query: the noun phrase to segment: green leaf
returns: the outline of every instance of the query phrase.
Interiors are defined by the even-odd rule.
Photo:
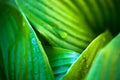
[[[98,36],[98,37],[93,40],[90,44],[83,52],[75,62],[73,65],[72,63],[72,65],[64,77],[63,80],[83,80],[88,72],[94,59],[97,54],[98,51],[112,39],[112,35],[111,34],[108,30],[106,31]],[[93,79],[88,79],[91,80]]]
[[[98,35],[93,32],[91,27],[85,18],[85,16],[80,12],[79,7],[77,8],[76,4],[69,0],[34,0],[35,1],[27,0],[16,0],[16,2],[18,6],[24,13],[28,18],[35,28],[37,30],[44,36],[48,39],[50,43],[54,46],[62,47],[63,48],[72,50],[77,51],[81,53],[88,45],[96,36],[96,35]],[[99,30],[100,29],[96,30],[99,31]],[[81,2],[80,4],[82,4]],[[79,15],[76,15],[77,14]]]
[[[52,70],[49,63],[48,59],[42,46],[40,41],[38,39],[35,33],[24,15],[25,14],[21,14],[17,9],[10,5],[6,3],[0,2],[0,52],[1,52],[0,54],[3,60],[2,61],[4,62],[0,62],[0,65],[3,65],[2,69],[5,73],[6,77],[7,80],[54,80],[54,78]],[[1,61],[1,57],[0,59]],[[4,64],[1,64],[2,63]]]
[[[57,47],[46,47],[45,50],[46,48],[46,52],[48,56],[48,58],[49,60],[54,73],[56,80],[61,80],[69,68],[80,55],[80,54],[74,51],[69,50]]]
[[[99,51],[97,57],[96,55],[95,61],[94,61],[90,70],[86,78],[86,80],[120,80],[120,68],[119,70],[120,66],[120,34],[118,34],[114,39],[101,50]]]

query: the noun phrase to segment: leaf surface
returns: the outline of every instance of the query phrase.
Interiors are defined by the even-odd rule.
[[[74,51],[61,48],[57,47],[46,47],[45,50],[46,48],[46,52],[48,56],[48,58],[49,60],[54,73],[56,80],[61,80],[69,68],[75,61],[80,55],[81,54]]]
[[[63,48],[72,50],[77,51],[81,53],[88,45],[96,36],[96,35],[90,26],[87,22],[85,17],[80,11],[77,7],[76,9],[76,4],[69,0],[68,1],[66,0],[63,1],[59,0],[36,0],[32,1],[28,0],[16,0],[16,2],[18,6],[24,13],[28,18],[35,28],[35,29],[39,31],[40,33],[41,34],[46,37],[53,46],[57,46]],[[75,8],[75,12],[74,10]],[[77,14],[79,15],[76,15]]]
[[[97,57],[96,55],[95,61],[94,61],[90,70],[85,80],[120,80],[120,75],[119,77],[120,73],[120,69],[119,71],[120,65],[120,34],[118,34],[113,40],[108,43],[110,44],[107,44],[104,48],[99,51]]]
[[[2,70],[4,70],[6,77],[7,80],[54,80],[54,78],[52,70],[49,63],[48,59],[42,46],[31,26],[28,22],[25,16],[18,11],[17,9],[10,5],[6,3],[0,2],[0,48],[1,52],[0,54],[2,58],[0,58],[1,59],[3,64],[0,64],[0,65],[4,66],[2,68]]]
[[[68,71],[65,75],[63,79],[64,80],[84,80],[84,79],[88,72],[94,59],[97,54],[98,51],[112,39],[112,35],[111,34],[108,30],[106,31],[105,32],[101,34],[93,40],[90,44],[83,52],[74,63],[73,65],[72,63],[72,65]]]

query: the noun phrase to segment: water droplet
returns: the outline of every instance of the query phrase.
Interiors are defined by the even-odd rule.
[[[59,31],[59,33],[61,37],[62,38],[66,38],[67,37],[67,33],[62,31]]]
[[[35,38],[32,38],[32,43],[35,44],[36,44],[36,42]]]

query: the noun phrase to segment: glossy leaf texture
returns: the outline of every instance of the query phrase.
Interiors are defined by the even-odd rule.
[[[120,68],[119,70],[120,66],[120,32],[112,41],[101,50],[99,51],[97,56],[96,57],[95,61],[94,61],[87,77],[86,76],[86,80],[120,80]]]
[[[63,79],[64,80],[84,80],[84,79],[86,76],[90,68],[93,61],[96,56],[98,51],[109,42],[112,38],[112,37],[111,33],[107,30],[103,33],[102,33],[92,41],[86,49],[82,52],[81,56],[78,57],[78,58],[72,65],[69,69],[67,73],[65,75]],[[88,79],[91,80],[93,79]]]
[[[49,60],[54,73],[56,80],[62,80],[63,77],[66,73],[69,68],[75,61],[80,55],[81,54],[71,50],[68,50],[63,48],[55,47],[50,47],[46,46],[45,48],[46,54],[47,52],[48,58]]]
[[[49,63],[48,59],[42,46],[41,43],[36,36],[36,35],[32,28],[28,22],[25,16],[18,11],[17,9],[10,5],[6,3],[0,2],[0,52],[1,52],[0,54],[2,58],[0,58],[0,65],[2,65],[1,69],[2,69],[5,74],[7,80],[54,80],[54,78],[52,70]]]
[[[89,24],[91,20],[89,18],[89,22],[87,22],[86,17],[87,16],[89,16],[89,13],[84,15],[86,9],[84,8],[86,6],[82,5],[82,6],[83,7],[79,9],[85,9],[84,11],[78,9],[80,8],[76,6],[78,5],[71,0],[33,0],[35,1],[29,0],[16,0],[16,2],[18,6],[24,13],[27,17],[31,23],[32,23],[36,30],[38,30],[40,33],[41,34],[46,37],[53,46],[57,46],[63,48],[72,50],[77,51],[81,53],[88,45],[97,35],[98,34],[95,34],[91,27],[91,24]],[[80,2],[79,5],[83,4]],[[81,0],[77,0],[79,1],[81,1]],[[100,28],[98,31],[99,32]],[[88,5],[87,7],[89,7]]]

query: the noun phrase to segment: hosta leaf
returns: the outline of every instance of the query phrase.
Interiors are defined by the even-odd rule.
[[[81,10],[79,10],[79,7],[77,8],[76,4],[69,0],[33,0],[35,1],[27,0],[16,0],[18,7],[23,11],[35,28],[36,29],[44,36],[46,37],[53,46],[58,46],[66,49],[70,49],[75,51],[82,52],[95,37],[98,34],[94,34],[94,33],[91,28],[89,23],[87,21],[84,15],[84,14],[81,13]],[[83,6],[82,8],[84,8]],[[99,29],[98,30],[99,32]]]
[[[50,62],[52,68],[55,76],[56,78],[56,80],[61,80],[71,65],[72,64],[73,64],[76,59],[80,56],[80,54],[74,51],[69,50],[57,47],[46,47],[45,50],[46,48],[46,52],[48,56],[48,58]]]
[[[63,80],[83,80],[88,72],[90,67],[91,67],[91,65],[98,51],[111,40],[112,36],[108,30],[106,31],[98,36],[98,37],[93,40],[90,44],[83,52],[75,62],[73,65],[72,63],[72,65],[64,77]],[[91,78],[90,80],[92,80]]]
[[[96,57],[95,61],[94,61],[90,70],[87,77],[86,76],[86,80],[120,80],[120,69],[119,71],[120,65],[120,34],[118,34],[112,41],[101,50],[99,51],[97,56]]]
[[[120,8],[118,7],[120,7],[119,3],[120,5],[120,0],[71,0],[74,5],[75,6],[77,7],[80,13],[80,15],[84,16],[84,18],[91,29],[97,34],[101,33],[101,32],[107,28],[109,28],[114,35],[118,34],[119,30],[120,32],[120,27],[117,25],[120,25],[120,15],[119,17],[120,12]],[[81,20],[84,20],[80,17],[82,16],[77,15],[79,16]]]
[[[16,0],[16,1],[21,9],[26,15],[28,18],[38,31],[48,39],[52,45],[59,46],[65,48],[74,50],[80,52],[82,52],[95,37],[96,36],[102,32],[108,27],[115,36],[120,30],[120,27],[117,25],[120,25],[120,15],[119,17],[120,11],[120,0],[78,0],[36,0],[32,1],[28,0]]]
[[[7,80],[54,80],[53,74],[51,68],[49,64],[48,59],[44,51],[40,41],[38,39],[32,28],[28,22],[23,14],[20,14],[20,13],[17,9],[10,5],[6,3],[0,2],[0,48],[1,52],[0,54],[2,58],[3,64],[0,64],[1,65],[3,65],[2,69],[5,73]],[[0,59],[1,60],[1,57]]]

